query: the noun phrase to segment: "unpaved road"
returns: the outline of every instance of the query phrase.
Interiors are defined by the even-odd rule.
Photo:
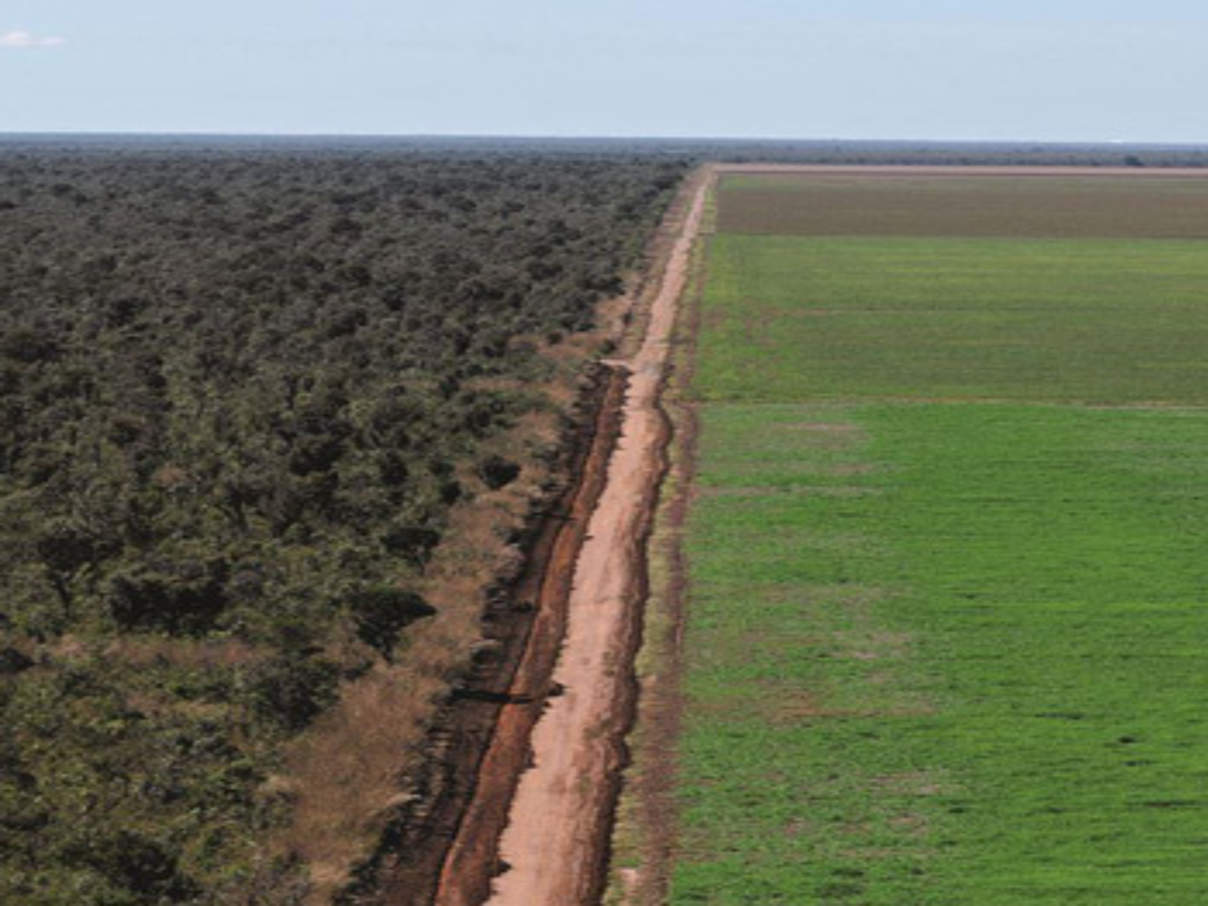
[[[587,531],[574,566],[564,639],[549,688],[558,692],[548,698],[531,734],[531,767],[519,778],[497,854],[505,870],[493,883],[488,902],[494,906],[585,906],[598,898],[603,883],[609,831],[628,726],[636,693],[631,663],[638,643],[646,582],[645,545],[665,458],[669,427],[659,404],[679,297],[687,279],[690,251],[701,221],[711,170],[698,172],[690,205],[668,256],[641,347],[631,359],[610,363],[621,373],[629,373],[625,399],[620,408],[620,434],[607,464],[606,480],[587,525]],[[516,761],[517,736],[498,731],[484,760],[477,792],[445,864],[436,898],[436,906],[475,906],[482,901],[481,881],[467,879],[471,866],[493,848],[494,840],[482,840],[491,810],[498,810],[513,784],[502,769]],[[500,772],[489,767],[497,758]]]
[[[554,699],[533,732],[534,767],[522,776],[501,843],[501,857],[511,868],[498,879],[490,903],[499,906],[582,906],[598,893],[622,747],[633,695],[632,658],[636,645],[645,580],[644,546],[669,432],[659,404],[677,306],[687,276],[690,252],[703,212],[707,184],[702,180],[669,258],[641,348],[626,365],[630,373],[619,442],[609,463],[607,483],[592,517],[576,566],[570,600],[568,632],[554,678],[566,691]]]

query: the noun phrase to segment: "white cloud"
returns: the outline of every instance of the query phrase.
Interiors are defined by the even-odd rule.
[[[60,46],[65,43],[65,39],[58,37],[37,37],[27,31],[18,29],[0,33],[0,48],[31,48]]]

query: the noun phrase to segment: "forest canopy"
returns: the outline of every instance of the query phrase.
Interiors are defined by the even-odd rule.
[[[542,400],[515,388],[545,378],[550,366],[537,352],[592,326],[597,301],[617,294],[689,162],[685,157],[596,151],[436,153],[413,147],[183,149],[148,146],[38,147],[0,144],[0,617],[0,901],[9,902],[94,903],[225,902],[258,871],[286,875],[290,866],[254,867],[257,835],[288,818],[288,802],[254,792],[277,765],[279,747],[334,701],[341,681],[399,656],[407,625],[433,612],[415,588],[458,500],[513,482],[521,467],[483,446]]]

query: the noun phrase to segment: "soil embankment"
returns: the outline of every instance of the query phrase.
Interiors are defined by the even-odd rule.
[[[623,369],[610,368],[591,443],[579,468],[580,478],[564,510],[558,514],[558,526],[547,537],[545,550],[534,550],[530,572],[513,598],[523,607],[532,607],[535,616],[515,660],[510,682],[498,696],[476,696],[494,703],[496,718],[485,748],[480,742],[474,754],[482,759],[463,775],[473,780],[462,788],[460,819],[442,865],[428,867],[423,880],[437,880],[438,885],[431,895],[437,903],[482,903],[488,895],[490,882],[497,869],[497,841],[507,819],[508,806],[529,757],[528,740],[553,690],[551,675],[566,628],[568,603],[575,560],[585,540],[590,518],[603,490],[609,459],[617,439],[627,378]],[[399,886],[399,895],[391,903],[433,902],[431,898],[415,899],[415,883]]]
[[[652,305],[643,343],[632,359],[619,363],[630,375],[621,421],[621,436],[608,465],[608,476],[575,565],[567,631],[551,685],[559,694],[549,700],[529,739],[533,765],[519,780],[499,849],[500,867],[507,869],[495,880],[489,904],[525,906],[582,905],[597,898],[602,887],[611,814],[625,752],[622,739],[631,718],[635,693],[631,663],[639,641],[641,604],[645,594],[645,542],[663,468],[669,426],[658,402],[666,368],[676,305],[684,288],[691,245],[703,212],[705,179],[699,179]],[[470,906],[481,892],[459,892],[461,868],[448,862],[437,904],[441,906]],[[489,773],[480,773],[480,789],[489,797]]]
[[[503,797],[503,803],[480,802],[484,789],[476,781],[482,771],[495,778],[510,754],[491,746],[502,737],[526,739],[548,692],[540,677],[549,678],[564,629],[566,606],[574,561],[586,533],[588,520],[602,491],[607,462],[617,438],[626,379],[622,370],[601,366],[582,403],[597,415],[573,440],[572,483],[541,519],[527,545],[526,566],[513,585],[492,595],[486,616],[488,637],[472,670],[451,697],[428,739],[428,771],[419,784],[414,804],[384,836],[372,870],[381,877],[379,892],[369,901],[394,906],[422,906],[433,902],[442,865],[456,859],[468,887],[481,886],[484,899],[494,866],[494,853],[473,845],[449,849],[472,804],[480,811],[499,810],[497,838],[513,787],[491,784],[491,797]],[[523,765],[523,751],[513,772],[517,777]],[[342,902],[361,902],[354,892]]]

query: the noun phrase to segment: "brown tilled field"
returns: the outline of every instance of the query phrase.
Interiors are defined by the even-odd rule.
[[[872,173],[841,168],[724,175],[719,190],[719,229],[725,232],[755,234],[960,236],[1198,238],[1208,237],[1208,172],[1106,171],[1091,169],[1058,173],[1036,168],[1009,168],[939,173],[923,168],[885,168]]]

